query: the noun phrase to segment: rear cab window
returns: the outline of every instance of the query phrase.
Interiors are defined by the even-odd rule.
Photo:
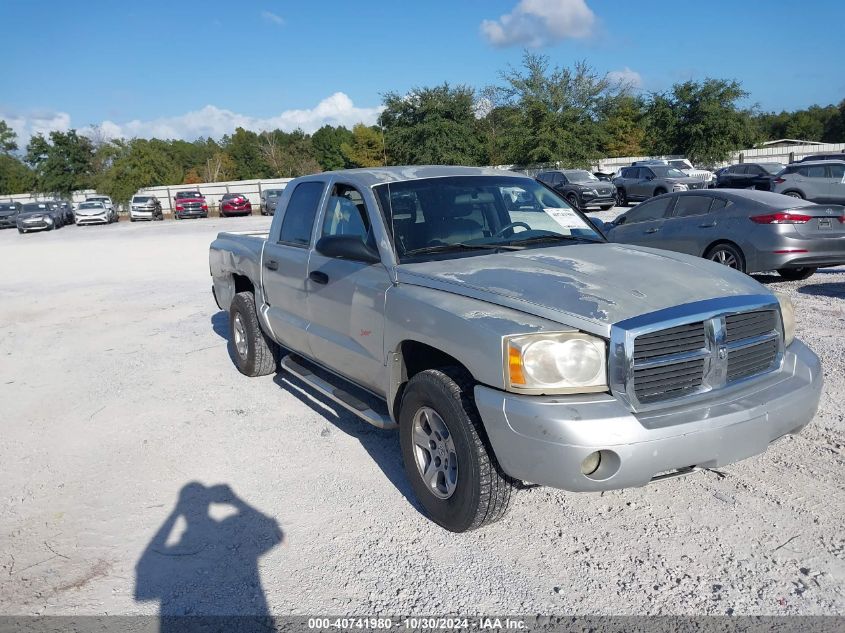
[[[325,187],[325,183],[321,181],[309,181],[298,184],[292,193],[285,210],[280,231],[279,243],[301,247],[306,247],[310,244],[313,227]]]

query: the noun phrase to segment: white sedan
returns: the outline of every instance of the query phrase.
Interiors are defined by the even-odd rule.
[[[75,222],[77,225],[92,224],[110,224],[113,220],[112,212],[101,202],[97,201],[87,201],[79,204],[75,212]]]

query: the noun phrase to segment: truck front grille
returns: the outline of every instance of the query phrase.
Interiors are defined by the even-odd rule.
[[[775,369],[779,361],[782,347],[779,315],[773,308],[721,315],[668,328],[644,332],[633,339],[633,349],[626,354],[630,368],[626,389],[636,406],[663,402],[693,394],[716,390]]]

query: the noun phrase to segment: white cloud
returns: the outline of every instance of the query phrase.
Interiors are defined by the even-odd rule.
[[[180,115],[149,120],[134,120],[122,123],[105,120],[99,124],[100,132],[107,138],[131,138],[135,137],[192,140],[201,136],[218,138],[231,133],[238,127],[256,131],[278,129],[289,131],[300,128],[309,133],[326,124],[350,127],[357,123],[374,124],[383,107],[364,108],[355,106],[351,99],[342,92],[336,92],[318,103],[314,108],[287,110],[268,118],[258,118],[209,105],[197,110]],[[40,132],[46,134],[53,130],[66,131],[72,127],[70,115],[64,112],[38,113],[32,115],[8,114],[0,111],[0,119],[5,120],[18,134],[18,145],[24,148],[31,136]],[[91,133],[91,126],[78,127],[81,133]]]
[[[643,84],[641,75],[637,72],[627,67],[623,68],[624,69],[611,71],[607,73],[607,78],[613,82],[617,82],[628,86],[631,88],[641,88]]]
[[[583,39],[593,35],[597,17],[586,4],[585,0],[521,0],[509,14],[502,15],[498,20],[484,20],[480,27],[483,35],[493,46],[500,47],[519,45],[534,48],[540,47],[570,38]]]
[[[280,16],[272,12],[266,10],[261,12],[261,17],[266,21],[279,26],[283,26],[285,24],[285,20]]]

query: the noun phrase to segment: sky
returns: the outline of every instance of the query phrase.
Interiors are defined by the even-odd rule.
[[[384,92],[404,93],[413,87],[452,83],[479,87],[498,82],[501,70],[518,66],[526,49],[547,55],[554,65],[570,65],[582,59],[601,72],[624,78],[642,92],[663,91],[680,81],[710,77],[737,79],[751,95],[746,103],[771,112],[839,102],[845,97],[845,66],[836,46],[819,48],[819,42],[834,42],[836,28],[845,21],[845,3],[841,0],[807,0],[797,11],[793,0],[766,0],[754,3],[735,0],[622,2],[614,0],[362,0],[248,0],[230,1],[148,0],[138,3],[91,0],[0,0],[0,24],[5,25],[0,63],[0,116],[18,132],[21,145],[34,133],[98,126],[108,137],[218,138],[237,127],[313,131],[324,124],[375,123]]]

